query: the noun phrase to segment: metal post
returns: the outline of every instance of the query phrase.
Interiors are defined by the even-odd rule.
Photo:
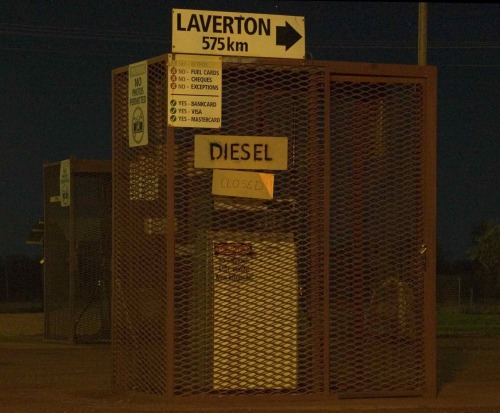
[[[9,283],[8,266],[4,264],[5,285],[5,292],[6,290],[5,297],[6,301],[8,302],[10,298],[9,295]]]
[[[461,276],[459,276],[458,279],[458,303],[460,309],[461,307]]]
[[[76,236],[75,229],[75,194],[74,173],[76,157],[71,155],[70,160],[69,175],[70,173],[70,193],[69,216],[69,294],[69,329],[68,333],[69,335],[68,340],[70,344],[76,344],[76,330],[77,328],[75,314],[76,287],[77,265]]]
[[[427,65],[427,3],[422,3],[422,1],[419,5],[418,33],[418,65]]]

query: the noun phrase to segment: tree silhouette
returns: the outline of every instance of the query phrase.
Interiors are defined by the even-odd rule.
[[[487,220],[477,227],[472,233],[473,239],[473,243],[468,252],[469,257],[477,263],[477,276],[481,279],[484,289],[485,299],[500,299],[500,222],[493,220]]]

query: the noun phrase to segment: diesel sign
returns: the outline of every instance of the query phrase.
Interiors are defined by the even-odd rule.
[[[235,136],[205,135],[195,135],[195,155],[194,164],[195,168],[230,169],[254,169],[277,170],[287,170],[288,139],[284,137]]]

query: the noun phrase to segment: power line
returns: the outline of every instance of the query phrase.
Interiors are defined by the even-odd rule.
[[[26,52],[41,53],[55,54],[78,55],[97,56],[120,57],[143,57],[143,54],[135,53],[110,53],[106,51],[100,52],[93,52],[77,50],[48,49],[44,48],[38,48],[16,47],[4,47],[0,46],[0,51]]]
[[[94,29],[28,25],[0,23],[0,33],[6,35],[32,37],[91,40],[143,42],[160,43],[171,42],[171,36],[165,34],[155,33],[134,32],[114,30],[102,30]],[[417,41],[367,40],[348,40],[336,39],[332,40],[314,41],[309,43],[309,46],[314,48],[343,49],[368,49],[375,48],[384,49],[389,48],[396,49],[417,48]],[[428,41],[428,49],[500,49],[500,42],[496,41],[470,41],[454,42],[437,40],[439,41]]]
[[[134,32],[117,30],[108,30],[46,26],[40,26],[21,24],[12,24],[0,23],[0,34],[21,37],[44,38],[51,38],[65,40],[93,40],[111,42],[115,43],[111,51],[90,50],[82,47],[74,50],[67,49],[39,47],[35,48],[19,46],[0,46],[1,51],[47,53],[51,54],[122,57],[134,58],[143,57],[144,53],[116,52],[116,43],[135,43],[164,45],[167,49],[171,42],[170,36],[157,33]],[[361,50],[378,49],[417,49],[417,41],[366,40],[342,40],[336,39],[332,40],[313,41],[308,44],[309,48],[313,50],[357,49]],[[496,41],[466,41],[460,42],[438,41],[429,41],[427,47],[428,49],[441,50],[445,49],[452,50],[495,50],[500,48],[500,43]],[[499,64],[459,64],[445,63],[438,66],[445,67],[477,67],[499,67]]]
[[[417,47],[417,42],[408,41],[404,42],[400,41],[389,41],[385,40],[377,41],[348,41],[337,40],[333,41],[310,42],[309,46],[317,48],[332,49],[372,49],[376,48],[381,49],[413,49]],[[461,43],[440,41],[432,42],[428,42],[428,48],[433,49],[496,49],[500,48],[500,42],[474,42],[470,41]]]
[[[134,42],[139,41],[155,42],[164,43],[169,37],[158,33],[131,32],[114,30],[103,30],[76,28],[45,26],[39,26],[15,24],[10,24],[0,23],[0,33],[6,35],[32,37],[69,39],[92,40],[119,41],[130,41]]]
[[[134,53],[119,53],[99,52],[95,52],[71,50],[34,48],[6,47],[0,47],[0,51],[27,52],[31,52],[55,54],[77,55],[96,56],[121,57],[134,58],[144,58],[144,54]],[[493,68],[500,67],[500,64],[458,64],[446,63],[442,64],[436,63],[430,63],[430,65],[442,67],[452,67],[475,68]],[[163,53],[168,53],[168,50]]]

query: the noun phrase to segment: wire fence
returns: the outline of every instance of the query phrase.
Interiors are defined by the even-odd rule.
[[[477,275],[471,274],[442,275],[438,275],[436,283],[437,295],[437,305],[438,311],[454,309],[463,312],[500,312],[500,300],[497,298],[489,298],[487,293],[488,285],[483,282]]]
[[[500,300],[497,298],[488,298],[487,290],[488,286],[478,277],[473,274],[457,274],[455,275],[439,275],[437,278],[437,330],[438,334],[500,334]]]

